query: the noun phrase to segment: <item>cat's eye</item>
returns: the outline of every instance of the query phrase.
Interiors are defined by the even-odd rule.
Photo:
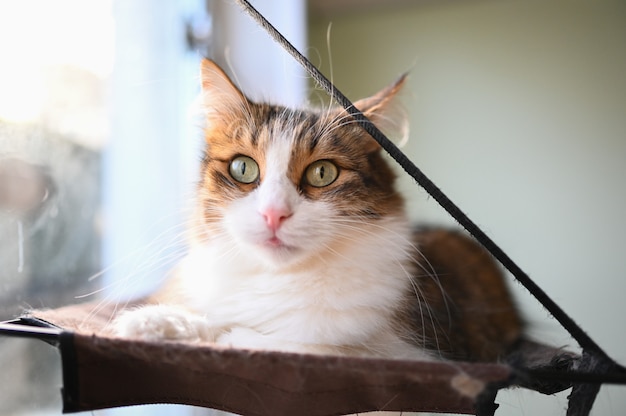
[[[337,179],[339,171],[336,165],[327,160],[321,160],[311,164],[306,170],[305,175],[306,182],[313,187],[324,187],[329,185]]]
[[[239,182],[247,184],[254,182],[259,178],[259,167],[257,163],[251,158],[247,156],[238,156],[231,161],[229,168],[229,172],[232,177]]]

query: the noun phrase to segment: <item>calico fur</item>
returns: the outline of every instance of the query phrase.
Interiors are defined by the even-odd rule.
[[[344,354],[417,359],[449,358],[469,360],[494,360],[506,353],[521,334],[522,325],[499,271],[487,254],[463,235],[439,230],[414,231],[406,216],[403,199],[394,187],[395,175],[381,153],[379,145],[351,120],[343,109],[294,109],[248,100],[216,64],[206,59],[202,64],[202,79],[206,145],[202,164],[189,253],[164,288],[150,298],[147,305],[121,314],[112,325],[117,335],[155,340],[207,341],[233,347],[272,349],[305,353]],[[391,103],[404,82],[404,77],[377,94],[354,104],[373,122],[380,125],[399,123]]]

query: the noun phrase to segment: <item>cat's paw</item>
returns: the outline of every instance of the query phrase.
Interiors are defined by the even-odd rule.
[[[112,334],[122,337],[136,338],[153,341],[165,340],[182,341],[214,341],[214,332],[206,320],[200,316],[183,309],[166,305],[151,305],[123,312],[112,322]]]

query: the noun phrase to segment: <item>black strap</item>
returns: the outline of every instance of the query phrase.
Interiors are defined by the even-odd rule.
[[[246,0],[235,0],[255,21],[267,31],[274,40],[278,43],[302,65],[316,82],[337,102],[344,107],[360,126],[378,142],[381,146],[419,185],[487,250],[533,295],[572,336],[585,351],[589,351],[608,360],[613,361],[591,337],[522,270],[517,264],[456,205],[371,122],[304,56],[268,21]]]
[[[46,342],[57,347],[59,341],[59,337],[62,332],[62,329],[42,320],[32,317],[22,317],[15,320],[0,322],[0,335],[7,336],[36,339]]]

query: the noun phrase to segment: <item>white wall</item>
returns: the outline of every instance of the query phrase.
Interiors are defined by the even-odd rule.
[[[521,0],[517,1],[465,1],[427,2],[421,6],[368,13],[314,18],[310,32],[311,58],[328,72],[326,33],[330,19],[333,74],[336,86],[353,99],[376,92],[404,71],[411,70],[404,101],[411,120],[412,134],[406,151],[413,160],[614,358],[626,364],[625,302],[626,246],[626,188],[626,3],[618,1]],[[518,391],[501,395],[499,415],[564,414],[566,393],[555,399]],[[514,285],[529,322],[529,334],[556,345],[576,345],[518,285]],[[411,214],[416,221],[453,225],[448,216],[404,176],[402,186],[409,196]],[[625,387],[604,387],[597,402],[594,415],[620,415],[626,413]]]

